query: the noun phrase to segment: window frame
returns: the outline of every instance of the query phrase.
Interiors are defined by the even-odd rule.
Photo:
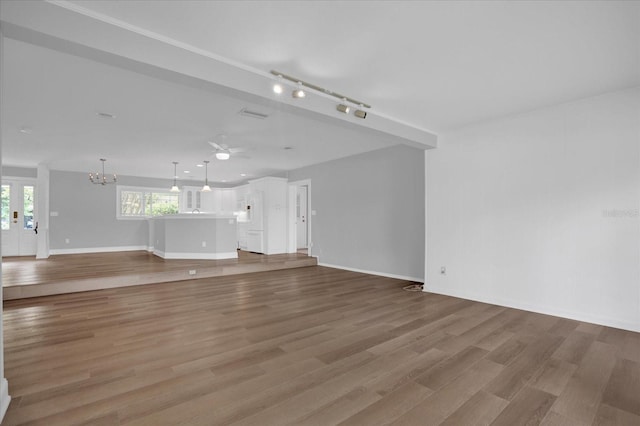
[[[157,216],[144,214],[142,215],[122,215],[122,192],[138,192],[142,194],[143,209],[144,213],[147,213],[146,199],[149,194],[164,194],[177,195],[178,199],[178,215],[180,212],[180,208],[182,200],[182,192],[178,193],[171,192],[170,190],[165,188],[116,185],[116,218],[119,220],[146,220]]]

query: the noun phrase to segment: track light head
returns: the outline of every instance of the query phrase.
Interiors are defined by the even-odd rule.
[[[367,115],[367,112],[362,110],[357,110],[354,112],[354,116],[359,117],[357,118],[365,119]]]
[[[338,111],[343,113],[347,114],[350,112],[350,108],[348,105],[342,104],[338,104],[336,108]]]
[[[293,98],[304,98],[306,95],[303,89],[301,88],[296,88],[298,89],[293,90],[292,95]]]

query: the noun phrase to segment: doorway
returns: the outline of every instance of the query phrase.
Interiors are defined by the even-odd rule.
[[[296,192],[296,232],[297,242],[296,247],[297,251],[307,253],[308,247],[308,185],[298,185]]]
[[[35,256],[37,249],[37,240],[36,236],[38,224],[35,220],[35,201],[36,191],[35,180],[25,179],[3,179],[1,187],[1,212],[0,221],[2,236],[2,256]]]
[[[311,181],[309,179],[289,183],[288,207],[289,211],[289,221],[288,242],[287,247],[289,253],[302,253],[311,256],[311,250],[313,245],[311,231],[311,218],[312,214],[311,205]]]

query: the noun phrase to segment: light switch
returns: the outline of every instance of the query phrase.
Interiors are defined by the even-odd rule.
[[[316,210],[312,210],[311,212],[312,216],[315,216],[316,214]]]
[[[50,217],[56,217],[60,214],[56,211],[51,211],[50,213]]]

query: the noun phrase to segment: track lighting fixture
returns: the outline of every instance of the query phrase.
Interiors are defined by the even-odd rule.
[[[210,192],[211,190],[210,186],[208,184],[208,166],[209,160],[204,160],[205,168],[205,183],[201,191],[204,192]]]
[[[354,116],[363,119],[365,119],[367,115],[367,112],[362,110],[357,110],[354,112]]]
[[[271,70],[270,73],[278,78],[278,82],[276,84],[284,87],[281,83],[286,80],[292,83],[297,84],[298,88],[292,92],[292,96],[295,98],[300,98],[304,97],[304,92],[302,88],[309,88],[322,94],[334,97],[340,99],[341,101],[348,102],[355,105],[359,105],[364,108],[371,108],[371,106],[367,104],[349,97],[318,86],[316,85],[291,76],[287,75],[275,70]],[[274,92],[276,91],[275,84],[274,86]]]
[[[338,104],[337,106],[337,110],[340,112],[347,114],[350,112],[350,108],[348,105],[344,104]]]
[[[173,161],[174,167],[174,176],[173,185],[170,190],[170,192],[180,192],[180,190],[177,185],[176,178],[177,180],[177,166],[178,162]]]

